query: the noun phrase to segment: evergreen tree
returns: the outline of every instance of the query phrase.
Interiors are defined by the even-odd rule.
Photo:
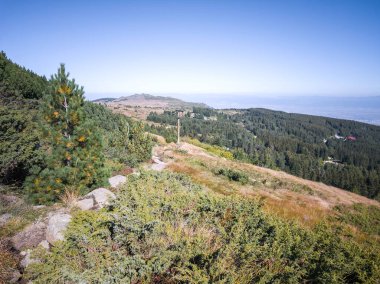
[[[42,116],[41,121],[42,121],[41,128],[44,139],[42,146],[47,153],[46,164],[46,168],[42,169],[35,167],[33,170],[34,175],[30,176],[26,182],[31,194],[32,199],[39,203],[43,203],[55,201],[68,188],[74,188],[81,194],[86,193],[90,188],[103,183],[105,177],[104,162],[101,139],[98,131],[90,119],[87,119],[83,110],[84,102],[84,94],[83,87],[80,87],[76,84],[74,79],[69,79],[69,74],[65,72],[65,68],[62,63],[57,73],[50,78],[48,91],[43,98],[41,112]]]

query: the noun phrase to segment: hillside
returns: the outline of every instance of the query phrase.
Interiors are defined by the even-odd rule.
[[[194,108],[192,113],[186,114],[183,118],[181,131],[182,135],[198,139],[200,141],[230,149],[235,158],[257,165],[275,169],[279,169],[300,177],[312,180],[319,181],[373,198],[380,199],[380,151],[378,146],[380,142],[380,127],[359,122],[307,115],[287,113],[263,109],[245,109],[221,110],[198,108]],[[171,112],[157,113],[152,112],[147,119],[155,123],[148,130],[171,139],[175,136],[175,129],[171,128],[175,126],[177,122],[176,114]]]
[[[182,142],[179,146],[173,143],[167,144],[161,140],[161,145],[154,148],[153,155],[164,162],[167,170],[188,175],[196,182],[215,192],[225,195],[237,194],[255,199],[264,199],[264,206],[272,213],[276,213],[286,219],[293,219],[307,225],[314,224],[329,216],[337,215],[336,206],[352,206],[358,203],[368,206],[380,207],[380,202],[335,187],[326,185],[322,183],[306,180],[283,172],[261,167],[231,159],[224,158],[227,151],[197,142],[197,140],[185,140],[191,143]],[[235,174],[237,178],[231,177],[229,173]],[[242,180],[238,179],[240,174]]]
[[[350,151],[358,151],[356,157],[364,157],[371,151],[371,159],[356,159],[352,166],[368,166],[377,169],[377,152],[373,145],[377,140],[377,129],[340,121],[259,110],[218,110],[185,104],[169,98],[136,95],[129,99],[121,98],[121,102],[134,101],[136,106],[122,105],[118,101],[93,103],[84,101],[84,92],[67,73],[63,64],[49,81],[12,62],[2,53],[0,59],[1,130],[0,217],[0,283],[171,283],[254,283],[259,282],[282,283],[375,283],[380,276],[379,260],[380,208],[378,201],[328,185],[303,179],[278,170],[261,167],[253,164],[268,166],[281,160],[280,150],[284,147],[305,159],[321,142],[328,151],[346,153],[337,146],[353,145]],[[186,107],[182,133],[200,140],[185,137],[180,145],[165,142],[164,137],[145,132],[163,133],[172,140],[178,104]],[[134,119],[148,115],[155,123],[146,126],[140,121],[109,111],[104,104],[116,112],[134,111]],[[294,160],[294,165],[306,172],[316,171],[313,165]],[[336,155],[326,166],[348,167],[350,161],[337,161]],[[353,181],[345,175],[339,175],[345,183]],[[374,179],[375,175],[367,178],[370,186]],[[160,107],[152,106],[157,102],[163,103]],[[352,127],[364,127],[353,132]],[[255,155],[250,155],[249,149],[254,149]]]
[[[73,218],[66,231],[66,240],[56,243],[48,252],[39,248],[34,255],[40,260],[26,268],[26,278],[34,283],[75,282],[158,283],[253,283],[264,280],[277,283],[327,282],[346,283],[376,283],[380,273],[377,264],[379,260],[379,230],[380,204],[376,201],[335,188],[308,181],[283,173],[224,158],[225,152],[221,149],[197,142],[198,146],[185,142],[178,145],[165,143],[162,137],[157,137],[159,143],[154,149],[153,164],[148,164],[137,174],[128,175],[126,184],[115,190],[116,198],[110,205],[99,211],[72,209]]]
[[[158,113],[162,113],[164,111],[171,111],[179,109],[190,111],[194,107],[208,108],[207,104],[200,103],[186,102],[176,98],[160,96],[155,96],[147,94],[134,94],[136,95],[127,96],[114,99],[112,98],[107,98],[94,100],[93,102],[105,105],[116,113],[120,113],[128,116],[140,119],[146,119],[149,113],[153,111]]]

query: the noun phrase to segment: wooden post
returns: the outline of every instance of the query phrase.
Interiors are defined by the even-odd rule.
[[[180,118],[178,115],[177,128],[177,144],[181,143],[180,142]]]

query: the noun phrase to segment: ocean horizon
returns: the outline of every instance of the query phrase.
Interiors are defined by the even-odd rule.
[[[229,94],[216,95],[214,94],[154,94],[152,95],[167,96],[190,102],[204,103],[211,107],[219,109],[229,109],[234,108],[238,109],[257,108],[264,108],[279,111],[329,117],[341,119],[353,120],[375,125],[380,125],[380,96],[367,96],[363,97],[345,96],[256,96]],[[127,96],[132,94],[96,94],[96,98],[101,98],[111,97],[115,98],[123,96]]]

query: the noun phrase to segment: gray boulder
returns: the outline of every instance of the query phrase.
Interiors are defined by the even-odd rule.
[[[100,208],[102,208],[107,205],[108,205],[110,200],[116,198],[115,194],[113,193],[109,190],[105,188],[98,188],[87,194],[86,197],[93,197],[93,200],[94,198],[96,204],[94,204]]]
[[[20,279],[22,276],[19,270],[15,269],[10,273],[11,275],[11,279],[10,277],[9,283],[18,283]]]
[[[19,197],[12,195],[10,195],[0,194],[0,202],[3,204],[7,206],[10,205],[18,204],[24,202]]]
[[[27,249],[29,250],[21,252],[21,254],[23,257],[23,258],[20,263],[20,266],[24,268],[28,267],[30,264],[38,262],[38,260],[31,257],[31,250]]]
[[[22,231],[15,235],[12,239],[12,245],[15,249],[20,250],[22,250],[28,248],[32,248],[36,247],[39,243],[45,239],[46,233],[46,224],[42,222],[39,221],[28,226]]]
[[[12,217],[12,215],[8,213],[7,213],[0,215],[0,227],[6,224],[11,217]]]
[[[40,246],[45,249],[48,250],[50,249],[50,245],[48,241],[46,240],[44,240],[40,242],[39,245]]]
[[[66,213],[58,212],[56,212],[51,215],[48,221],[48,223],[46,231],[46,240],[51,244],[59,240],[64,240],[64,232],[68,225],[71,219],[71,215]]]
[[[91,196],[88,197],[88,198],[80,200],[75,203],[75,206],[82,210],[89,210],[93,208],[95,204],[94,202],[94,198]]]
[[[119,186],[123,184],[127,181],[127,178],[125,176],[119,175],[117,175],[108,179],[109,182],[111,187],[113,188],[117,188]]]

